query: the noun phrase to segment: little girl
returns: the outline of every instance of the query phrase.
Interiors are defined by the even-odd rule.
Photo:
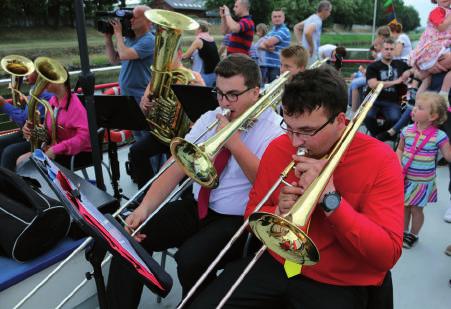
[[[430,84],[430,75],[435,73],[448,71],[450,68],[451,51],[449,47],[451,44],[451,11],[450,6],[451,0],[431,0],[432,3],[437,3],[437,7],[430,12],[426,29],[422,35],[417,46],[410,55],[410,65],[415,68],[415,79],[419,78],[423,82],[418,92],[422,92],[427,89]],[[447,96],[451,83],[451,75],[449,71],[444,80],[441,91]]]
[[[405,178],[405,228],[403,244],[403,248],[411,248],[418,240],[419,233],[424,221],[423,209],[428,202],[437,202],[437,190],[435,181],[436,173],[436,157],[439,149],[446,160],[451,162],[451,147],[446,133],[436,127],[445,122],[447,117],[447,104],[445,100],[441,95],[431,92],[425,92],[418,95],[411,116],[414,123],[404,128],[402,131],[397,153],[403,167],[403,171]]]

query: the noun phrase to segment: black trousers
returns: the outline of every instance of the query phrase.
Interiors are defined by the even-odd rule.
[[[193,199],[183,199],[167,205],[143,228],[143,233],[148,236],[141,244],[148,252],[160,251],[177,246],[178,250],[175,255],[178,278],[182,287],[182,292],[185,296],[243,222],[243,218],[239,216],[221,215],[210,210],[206,218],[202,220],[198,220],[197,209],[197,202]],[[143,285],[136,274],[128,270],[120,259],[113,258],[111,263],[107,288],[107,295],[110,308],[136,308],[140,301]],[[222,265],[218,265],[218,269],[228,262],[241,257],[245,236],[236,242],[228,254],[224,257]],[[205,281],[204,287],[215,278],[215,270]]]
[[[137,183],[139,188],[143,187],[151,177],[155,176],[150,162],[150,158],[156,155],[165,153],[169,153],[169,149],[168,145],[164,144],[157,139],[152,134],[148,133],[132,145],[129,150],[130,173],[133,180]]]
[[[284,268],[266,251],[254,266],[226,303],[225,308],[288,308],[311,309],[393,309],[393,304],[391,275],[388,273],[381,287],[344,286],[337,286],[320,283],[299,275],[291,278],[287,278]],[[223,273],[195,299],[189,308],[196,308],[203,309],[216,307],[252,258],[243,258],[227,265]]]

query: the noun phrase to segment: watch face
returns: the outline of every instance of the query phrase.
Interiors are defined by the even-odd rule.
[[[337,193],[330,193],[325,196],[324,203],[327,209],[332,210],[336,209],[339,205],[340,204],[341,198]]]

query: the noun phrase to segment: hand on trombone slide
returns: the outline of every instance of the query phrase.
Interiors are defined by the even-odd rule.
[[[144,211],[141,207],[137,207],[125,220],[124,225],[125,230],[130,234],[134,233],[134,232],[141,224],[141,223],[145,221],[148,215],[146,211]],[[134,239],[138,242],[140,242],[146,238],[146,235],[141,233],[136,233],[138,234],[134,235]]]
[[[239,145],[237,144],[241,142],[240,136],[240,132],[239,130],[233,134],[226,142],[223,147],[225,147],[231,151],[232,151],[233,146]],[[216,132],[220,131],[221,130],[227,125],[230,123],[230,120],[225,116],[221,114],[217,114],[216,117],[219,121],[219,122],[216,128]]]

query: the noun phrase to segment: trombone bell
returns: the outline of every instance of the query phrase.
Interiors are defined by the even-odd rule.
[[[183,170],[187,176],[193,179],[201,185],[208,188],[216,188],[218,185],[218,176],[213,164],[207,153],[205,152],[205,148],[203,144],[198,146],[179,137],[176,137],[171,141],[170,150],[174,157],[180,163],[179,165]]]
[[[319,260],[319,251],[313,242],[304,231],[285,218],[270,213],[262,212],[258,212],[252,214],[249,218],[250,223],[249,224],[256,236],[274,252],[288,260],[305,265],[315,265]]]

